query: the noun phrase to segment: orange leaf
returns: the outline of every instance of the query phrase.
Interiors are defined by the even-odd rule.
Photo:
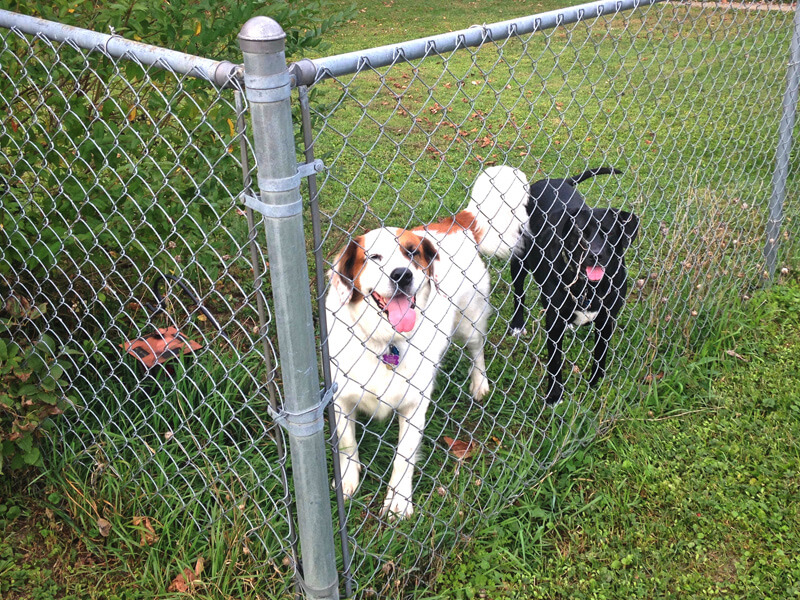
[[[663,379],[664,375],[663,371],[658,373],[650,373],[646,375],[643,379],[644,383],[650,384],[658,380]]]
[[[132,522],[134,527],[140,527],[140,545],[145,546],[151,545],[159,539],[150,521],[149,517],[134,516]]]
[[[175,577],[175,578],[168,587],[168,591],[173,592],[185,593],[189,591],[191,583],[196,579],[195,573],[187,567],[183,571],[182,573]]]
[[[445,436],[444,435],[443,439],[449,450],[459,461],[463,461],[469,458],[477,448],[477,445],[473,439],[468,442],[466,442]]]

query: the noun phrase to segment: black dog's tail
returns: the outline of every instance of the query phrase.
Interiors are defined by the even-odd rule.
[[[600,168],[590,169],[579,175],[566,178],[564,181],[569,184],[575,186],[587,179],[600,175],[619,174],[623,173],[622,170],[611,167],[598,167]]]

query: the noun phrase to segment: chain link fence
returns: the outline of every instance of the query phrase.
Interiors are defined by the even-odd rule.
[[[269,267],[252,212],[238,200],[253,174],[244,127],[244,101],[233,65],[219,63],[207,68],[194,58],[157,52],[149,65],[140,48],[116,37],[97,34],[80,41],[81,30],[66,30],[66,41],[28,34],[17,28],[5,31],[0,38],[3,120],[0,135],[2,297],[13,340],[50,350],[44,358],[63,365],[64,414],[53,420],[54,454],[47,463],[59,468],[82,513],[90,505],[90,520],[109,521],[112,514],[154,515],[140,526],[157,529],[156,521],[174,522],[182,527],[231,531],[244,553],[253,557],[281,590],[286,580],[284,557],[295,544],[282,434],[268,413],[282,401],[270,360],[269,336],[273,318],[260,283]],[[206,80],[216,66],[224,73],[220,88]]]
[[[317,71],[314,149],[327,166],[320,188],[322,242],[318,253],[326,269],[344,270],[339,251],[355,238],[368,256],[383,246],[366,232],[382,226],[410,230],[446,219],[467,208],[473,183],[482,171],[498,164],[520,168],[531,183],[547,177],[564,178],[601,166],[617,167],[623,174],[596,178],[578,186],[590,206],[623,208],[639,217],[638,235],[627,254],[629,293],[611,341],[606,378],[598,388],[589,387],[595,339],[590,325],[565,333],[564,389],[568,399],[553,409],[545,403],[548,327],[535,282],[527,280],[526,336],[512,336],[513,284],[507,260],[489,260],[491,307],[485,349],[491,393],[477,401],[469,391],[470,354],[457,343],[445,354],[435,382],[414,475],[414,514],[397,524],[380,515],[398,441],[396,419],[378,420],[379,408],[365,415],[347,406],[345,413],[360,423],[356,438],[362,471],[360,486],[347,507],[355,574],[370,573],[368,590],[383,598],[410,584],[426,584],[442,558],[481,522],[546,475],[558,460],[584,447],[671,370],[675,358],[694,348],[724,311],[747,297],[766,277],[763,253],[793,13],[779,10],[759,11],[708,3],[698,6],[668,3],[622,13],[590,7],[572,24],[558,10],[550,29],[532,17],[534,32],[508,37],[486,28],[477,48],[444,49],[428,39],[411,61],[405,46],[348,61],[320,60]],[[782,253],[791,255],[795,205],[787,204]],[[334,364],[353,360],[333,353]],[[796,185],[790,183],[789,199],[795,197]]]
[[[336,558],[346,596],[395,597],[433,582],[444,561],[485,521],[542,479],[557,461],[584,448],[692,349],[720,316],[770,278],[764,256],[794,14],[783,10],[749,10],[756,5],[599,3],[363,53],[297,63],[290,68],[300,95],[294,103],[304,163],[322,160],[325,169],[304,187],[308,282],[317,296],[314,325],[322,357],[320,387],[340,394],[329,409],[330,501],[338,505],[341,542]],[[158,58],[150,64],[134,52],[109,53],[109,41],[87,45],[12,28],[1,34],[3,119],[0,131],[1,289],[14,336],[29,345],[50,338],[54,357],[65,362],[63,414],[53,419],[54,460],[78,494],[94,498],[98,520],[115,494],[134,492],[136,507],[152,508],[208,533],[238,540],[272,594],[279,595],[299,572],[285,432],[270,417],[291,395],[271,358],[276,326],[270,294],[292,297],[295,290],[270,290],[262,240],[276,209],[262,209],[248,187],[256,179],[263,196],[283,191],[254,167],[241,70],[225,64],[219,82]],[[590,207],[615,207],[638,216],[638,230],[626,255],[628,285],[601,383],[591,388],[593,326],[564,333],[563,402],[547,405],[547,328],[540,287],[529,277],[522,336],[511,335],[515,288],[507,257],[479,257],[466,224],[455,217],[469,206],[471,188],[482,171],[502,164],[519,168],[531,183],[609,165],[622,173],[587,180],[578,186]],[[385,239],[369,233],[379,227],[390,230],[389,245],[415,239],[405,266],[420,273],[454,255],[454,266],[429,281],[441,297],[455,279],[471,290],[455,324],[435,320],[420,296],[414,319],[431,337],[381,337],[388,322],[406,321],[367,285],[368,271],[390,277]],[[793,256],[796,182],[780,180],[789,202],[771,217],[781,223],[779,269]],[[383,500],[397,464],[413,473],[413,500],[401,510]],[[360,306],[360,313],[323,309],[337,276]],[[488,393],[472,378],[476,339],[483,342]],[[181,335],[164,365],[149,369],[144,360],[169,345],[170,326]],[[445,353],[431,350],[435,339],[472,328],[466,344],[456,340]],[[408,357],[405,344],[423,358],[410,371],[391,363]],[[364,388],[345,404],[342,387],[354,380]],[[274,89],[268,85],[250,97],[271,103]],[[482,215],[487,229],[499,227],[494,212]],[[425,257],[424,238],[435,241],[435,254]]]

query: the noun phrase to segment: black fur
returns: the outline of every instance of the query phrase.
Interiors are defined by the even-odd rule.
[[[527,206],[528,222],[511,258],[511,274],[514,287],[515,309],[511,324],[512,332],[516,335],[523,333],[525,317],[525,280],[530,271],[541,290],[541,298],[545,311],[548,358],[548,389],[545,401],[551,405],[557,404],[563,397],[562,373],[564,364],[562,344],[566,329],[573,324],[581,324],[581,313],[598,312],[593,321],[595,331],[594,362],[589,384],[595,386],[604,377],[608,346],[627,293],[627,274],[623,255],[637,234],[640,219],[634,214],[612,208],[590,208],[574,185],[597,175],[621,173],[613,168],[604,167],[587,171],[580,175],[562,179],[544,179],[531,184]],[[589,275],[597,278],[598,266],[604,270],[600,281],[590,281]]]

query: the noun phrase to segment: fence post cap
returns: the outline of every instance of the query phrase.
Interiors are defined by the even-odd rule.
[[[238,36],[240,49],[244,52],[259,54],[270,54],[283,51],[285,48],[285,41],[286,35],[280,24],[272,18],[261,16],[257,16],[248,20],[243,26]]]

